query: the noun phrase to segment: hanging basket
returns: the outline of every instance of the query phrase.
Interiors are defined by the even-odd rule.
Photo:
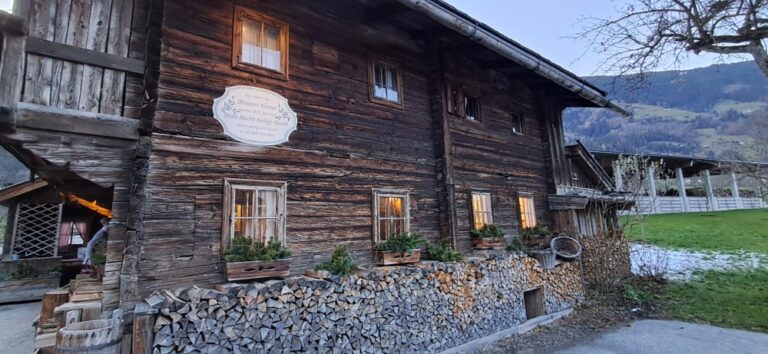
[[[562,259],[568,261],[576,259],[580,257],[582,253],[582,247],[580,243],[575,239],[564,234],[560,234],[560,235],[554,238],[550,242],[550,246],[552,250],[557,257]]]

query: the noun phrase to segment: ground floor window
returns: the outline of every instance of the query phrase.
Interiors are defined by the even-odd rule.
[[[374,242],[377,243],[387,240],[390,236],[402,234],[408,232],[410,227],[409,196],[407,191],[389,190],[374,190],[373,201],[373,212],[374,218],[373,222],[374,228]]]
[[[227,244],[233,237],[245,237],[264,243],[275,240],[285,243],[285,224],[286,184],[281,182],[274,182],[235,180],[230,179],[225,181],[225,224],[224,237]]]
[[[526,228],[531,228],[537,225],[535,209],[534,199],[533,195],[526,194],[522,194],[518,196],[518,202],[520,211],[521,227],[525,229]]]
[[[487,192],[482,192],[472,191],[471,193],[472,221],[473,229],[477,230],[486,225],[491,225],[494,223],[493,218],[492,204],[491,197],[491,193]]]
[[[36,258],[53,257],[57,255],[58,251],[58,240],[63,204],[59,203],[19,203],[16,210],[11,251],[13,255],[22,258]]]

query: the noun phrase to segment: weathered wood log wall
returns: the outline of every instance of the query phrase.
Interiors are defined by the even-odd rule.
[[[142,96],[141,75],[144,46],[141,27],[147,0],[30,0],[29,34],[22,101],[42,105],[83,111],[136,117]],[[132,71],[109,69],[109,59],[114,60],[113,64],[138,63],[137,69]],[[120,57],[136,59],[137,61],[119,61]]]
[[[357,1],[331,5],[319,2],[223,1],[219,2],[166,0],[163,19],[162,50],[158,95],[146,183],[146,197],[136,270],[136,284],[124,294],[145,295],[153,290],[191,284],[209,285],[224,282],[221,241],[223,179],[232,178],[288,182],[287,245],[294,252],[293,271],[297,272],[327,258],[336,244],[348,242],[355,258],[365,265],[372,261],[372,187],[410,190],[411,230],[437,241],[441,231],[441,215],[439,175],[445,166],[435,163],[447,154],[455,156],[457,224],[460,250],[468,251],[470,219],[466,192],[473,187],[493,191],[495,221],[514,235],[518,226],[517,192],[534,193],[540,221],[548,222],[546,200],[548,189],[543,125],[533,90],[522,81],[514,81],[475,62],[453,58],[450,52],[443,53],[449,78],[482,91],[483,123],[471,123],[449,116],[447,145],[435,144],[435,139],[443,139],[434,110],[445,104],[436,99],[431,62],[435,60],[413,36],[393,25],[368,25],[370,9]],[[230,140],[212,117],[212,101],[232,85],[249,85],[266,88],[285,96],[299,117],[299,126],[286,143],[276,147],[256,147]],[[231,68],[232,22],[236,2],[290,25],[290,80],[280,80]],[[404,108],[395,108],[370,102],[368,95],[367,56],[380,55],[403,64]],[[511,111],[525,116],[526,135],[513,135],[508,121]],[[318,45],[338,53],[338,63],[316,59]]]

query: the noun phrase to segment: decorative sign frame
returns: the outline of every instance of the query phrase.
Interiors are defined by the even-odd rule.
[[[224,94],[213,101],[213,116],[222,126],[224,133],[235,140],[248,144],[264,146],[277,145],[288,141],[290,134],[297,129],[297,115],[290,107],[286,98],[272,91],[256,87],[240,85],[226,88]]]

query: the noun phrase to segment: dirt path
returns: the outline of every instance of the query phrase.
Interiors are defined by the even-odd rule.
[[[40,302],[31,302],[27,303],[21,303],[0,305],[0,353],[32,353],[35,330],[33,326],[33,322],[39,314],[40,308]]]

